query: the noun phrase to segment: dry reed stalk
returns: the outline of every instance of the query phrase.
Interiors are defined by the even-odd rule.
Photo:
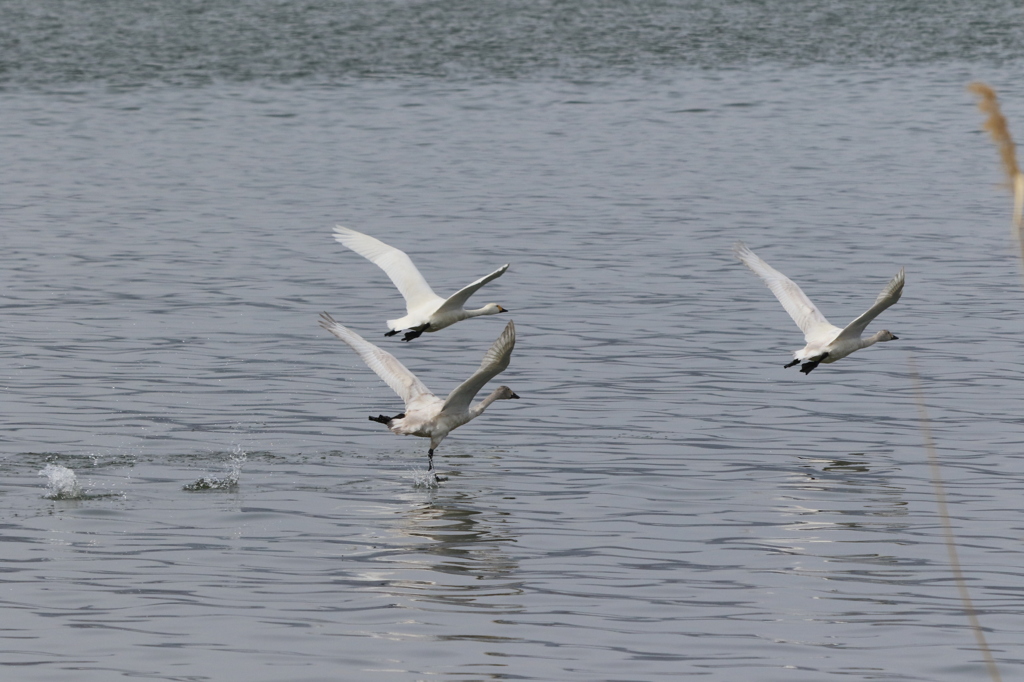
[[[922,384],[913,356],[908,356],[910,374],[913,382],[920,415],[920,426],[929,461],[932,483],[937,503],[938,513],[942,523],[944,540],[959,596],[979,648],[983,656],[987,670],[993,682],[1003,682],[978,618],[976,610],[970,597],[964,575],[957,552],[955,538],[948,510],[946,495],[936,448],[931,432],[930,423],[923,394]]]
[[[1022,257],[1024,257],[1024,241],[1021,241],[1021,228],[1024,221],[1024,178],[1016,160],[1015,144],[1009,130],[1006,120],[1001,111],[995,91],[989,86],[980,82],[973,82],[966,87],[979,98],[978,107],[987,116],[982,128],[989,132],[999,151],[1003,167],[1014,196],[1014,206],[1013,219],[1017,232],[1018,241],[1021,243]]]

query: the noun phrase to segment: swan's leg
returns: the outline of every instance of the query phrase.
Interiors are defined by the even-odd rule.
[[[385,333],[385,337],[390,337],[398,334],[400,330],[392,330],[390,331]]]
[[[428,472],[433,471],[434,473],[434,478],[435,482],[440,482],[447,481],[449,477],[443,476],[439,476],[434,469],[433,464],[433,449],[431,448],[428,452]]]
[[[416,328],[412,328],[407,332],[403,338],[403,341],[408,342],[414,339],[419,337],[423,332],[427,331],[429,327],[429,322]]]
[[[794,360],[784,366],[784,368],[789,368],[794,366],[800,363],[800,359],[794,359]]]

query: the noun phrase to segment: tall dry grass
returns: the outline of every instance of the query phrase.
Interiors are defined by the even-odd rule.
[[[996,93],[989,85],[979,82],[972,82],[966,88],[979,98],[978,107],[987,116],[982,128],[990,134],[998,149],[1004,170],[1014,197],[1013,223],[1016,229],[1017,238],[1021,246],[1022,259],[1024,259],[1024,242],[1021,238],[1021,227],[1024,220],[1024,179],[1016,158],[1016,146],[1010,133],[1006,119],[1001,111]]]
[[[932,435],[930,421],[924,397],[922,383],[914,358],[908,356],[909,372],[914,386],[919,412],[919,422],[926,451],[939,515],[942,524],[944,540],[952,572],[962,605],[985,663],[986,669],[993,682],[1003,682],[969,593],[964,573],[959,558],[951,520],[949,513],[946,494],[936,447]]]

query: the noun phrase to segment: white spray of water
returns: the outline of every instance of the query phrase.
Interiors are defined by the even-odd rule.
[[[418,488],[421,487],[430,489],[440,487],[433,471],[428,471],[424,469],[417,469],[415,468],[410,470],[413,480],[413,485]]]
[[[233,453],[229,459],[229,470],[227,480],[230,481],[232,486],[237,485],[240,477],[242,466],[247,461],[247,456],[240,446],[236,445]]]
[[[237,444],[229,459],[229,469],[227,475],[223,477],[202,477],[192,483],[183,486],[184,490],[194,491],[207,490],[231,490],[237,487],[243,465],[247,459],[246,453]]]
[[[48,464],[37,473],[42,476],[46,476],[48,480],[47,497],[54,499],[77,499],[83,496],[83,491],[73,470],[64,466],[55,464]]]

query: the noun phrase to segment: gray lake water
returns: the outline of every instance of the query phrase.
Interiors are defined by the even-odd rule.
[[[1024,137],[1024,14],[1015,3],[661,2],[69,2],[34,0],[0,5],[1,429],[0,434],[0,672],[6,680],[642,680],[692,678],[727,681],[989,680],[953,580],[931,482],[913,372],[919,373],[968,586],[1004,680],[1024,676],[1024,454],[1021,269],[997,156],[965,84],[982,79],[998,89],[1012,129]],[[442,295],[508,262],[512,268],[472,299],[509,307],[519,338],[505,382],[520,395],[451,434],[436,453],[446,484],[422,487],[427,442],[393,436],[366,416],[400,412],[401,402],[348,348],[316,326],[321,310],[391,351],[442,396],[470,374],[509,316],[475,319],[407,344],[382,336],[403,302],[382,271],[331,239],[338,222],[406,249]],[[730,254],[739,238],[801,285],[836,325],[859,315],[902,265],[908,274],[904,298],[873,324],[901,337],[805,375],[782,367],[804,339],[769,291]]]

